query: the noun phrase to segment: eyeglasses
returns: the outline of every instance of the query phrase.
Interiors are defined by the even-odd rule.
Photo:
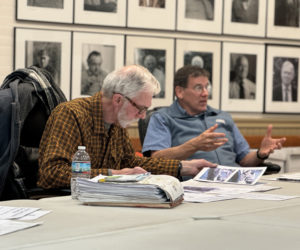
[[[197,85],[193,88],[196,92],[201,93],[205,90],[209,92],[210,92],[211,85],[210,87],[209,83],[207,86]]]
[[[148,107],[142,106],[139,105],[134,102],[133,100],[126,96],[120,93],[113,93],[115,94],[119,94],[121,95],[129,101],[131,105],[135,107],[137,110],[138,108],[138,114],[140,115],[147,111],[148,109]]]

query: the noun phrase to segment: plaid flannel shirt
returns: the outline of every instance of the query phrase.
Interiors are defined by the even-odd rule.
[[[108,175],[108,169],[114,169],[131,168],[139,166],[154,174],[168,174],[176,177],[178,172],[179,161],[163,159],[140,157],[136,157],[126,130],[116,125],[112,125],[109,131],[104,128],[103,113],[101,101],[101,91],[95,95],[87,98],[80,98],[58,105],[51,114],[47,122],[41,141],[39,151],[39,175],[38,186],[48,189],[55,188],[70,187],[71,165],[72,157],[77,150],[78,145],[85,145],[88,153],[91,159],[91,177],[101,174]]]

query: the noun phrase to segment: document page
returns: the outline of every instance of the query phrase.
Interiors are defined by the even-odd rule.
[[[194,176],[194,180],[201,181],[213,182],[230,183],[241,184],[252,185],[256,184],[256,183],[266,170],[266,167],[235,167],[218,165],[216,168],[204,168],[199,172],[195,178]]]
[[[34,223],[23,222],[11,220],[0,220],[0,235],[2,235],[18,231],[36,226],[37,226],[43,223],[42,222],[38,222]]]

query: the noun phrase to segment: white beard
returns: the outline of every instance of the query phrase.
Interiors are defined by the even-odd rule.
[[[125,128],[130,125],[130,124],[138,121],[138,119],[134,119],[130,120],[127,119],[126,109],[127,105],[123,105],[121,109],[118,114],[118,121],[121,127]]]

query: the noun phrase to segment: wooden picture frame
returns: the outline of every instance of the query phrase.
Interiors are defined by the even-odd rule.
[[[263,100],[264,82],[265,50],[265,46],[262,44],[238,43],[224,42],[222,48],[223,52],[222,65],[222,86],[221,105],[221,109],[226,111],[247,112],[263,112]]]
[[[128,18],[127,25],[128,27],[139,28],[155,29],[164,30],[175,30],[176,6],[176,1],[164,0],[152,1],[153,3],[156,2],[156,5],[152,5],[151,3],[147,3],[147,1],[139,0],[128,0]]]
[[[291,1],[276,1],[268,1],[268,8],[267,31],[267,37],[273,38],[294,39],[300,40],[300,15],[299,6],[293,6],[294,3],[288,3]]]
[[[182,0],[177,2],[177,25],[176,29],[180,31],[186,31],[206,33],[212,33],[221,34],[222,30],[222,21],[223,1],[215,0],[205,0],[205,7],[202,2],[197,1],[193,0]]]
[[[74,15],[74,23],[81,24],[97,25],[110,26],[114,26],[125,27],[126,23],[126,7],[127,1],[125,0],[120,1],[116,0],[113,0],[108,3],[94,4],[92,1],[91,4],[87,4],[84,0],[76,0],[74,8],[75,8]]]
[[[223,33],[226,34],[239,35],[244,36],[265,37],[266,30],[265,29],[266,23],[267,5],[267,1],[251,0],[248,4],[243,2],[239,0],[233,0],[231,1],[224,1],[224,12]]]
[[[73,36],[72,79],[72,99],[79,97],[90,96],[101,90],[101,88],[103,81],[107,74],[116,69],[121,68],[124,64],[124,35],[117,35],[96,33],[78,32],[74,32]]]
[[[300,47],[272,45],[267,45],[267,62],[266,75],[267,73],[266,82],[266,92],[265,111],[268,113],[300,113],[300,96],[299,87],[300,53]],[[289,86],[288,88],[290,93],[287,93],[287,100],[285,94],[285,86]]]
[[[221,42],[209,41],[194,40],[182,39],[176,39],[176,71],[183,66],[189,64],[194,65],[198,65],[202,67],[207,70],[210,74],[210,79],[211,84],[210,95],[208,100],[208,104],[213,107],[219,109],[220,107],[220,73],[221,59]]]
[[[145,66],[155,76],[160,83],[161,87],[161,92],[153,98],[151,108],[159,106],[166,106],[170,105],[173,101],[173,85],[174,63],[174,39],[166,38],[150,37],[142,36],[126,36],[126,65],[135,64]],[[151,64],[156,66],[151,68],[154,70],[150,69]]]
[[[73,21],[73,1],[55,0],[44,1],[24,0],[16,0],[17,11],[16,12],[16,19],[19,20],[42,21],[47,22],[70,23],[74,22]]]
[[[43,67],[51,73],[56,83],[63,91],[67,99],[70,99],[70,76],[71,68],[70,64],[71,52],[71,32],[65,31],[23,28],[15,28],[15,42],[14,65],[14,69],[23,68],[31,66]]]

